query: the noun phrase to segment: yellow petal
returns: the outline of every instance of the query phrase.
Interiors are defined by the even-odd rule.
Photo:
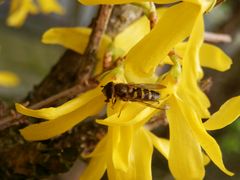
[[[143,105],[136,102],[130,103],[132,102],[124,102],[129,104],[125,105],[123,105],[123,110],[122,108],[121,112],[118,112],[110,116],[103,120],[97,120],[97,123],[106,125],[111,126],[126,126],[133,125],[139,123],[143,124],[144,123],[157,111],[158,111],[157,109],[149,107],[145,107],[147,106],[143,104]],[[120,113],[120,117],[119,115]]]
[[[236,120],[240,115],[240,96],[238,96],[230,99],[221,106],[219,110],[210,117],[204,124],[205,128],[208,130],[215,130],[220,129],[230,124]]]
[[[232,61],[230,57],[226,54],[219,48],[215,46],[210,44],[204,43],[201,48],[200,53],[200,55],[201,65],[207,67],[218,70],[219,71],[225,71],[229,69],[232,63]]]
[[[151,166],[152,160],[153,146],[151,140],[146,132],[147,131],[142,128],[137,132],[136,133],[134,139],[133,148],[133,152],[135,164],[134,165],[136,173],[136,179],[143,180],[151,180],[152,178]]]
[[[126,55],[129,50],[135,45],[146,35],[150,32],[150,24],[148,18],[145,16],[143,16],[143,17],[137,20],[133,23],[130,25],[116,36],[113,42],[114,42],[114,47],[120,49],[125,53],[121,55],[123,56]],[[160,16],[160,17],[166,12],[167,8],[160,8],[158,9],[157,10],[158,16]],[[133,35],[134,33],[134,37]]]
[[[81,54],[83,54],[89,40],[89,37],[91,33],[91,29],[87,28],[79,27],[77,28],[52,28],[45,32],[42,38],[42,42],[48,44],[55,44],[62,45],[63,47],[71,49]],[[110,37],[106,35],[104,35],[100,43],[100,45],[98,53],[98,58],[102,59],[105,52],[107,48],[111,41]]]
[[[109,162],[107,169],[108,169],[108,178],[111,179],[133,179],[146,180],[150,180],[152,179],[151,170],[151,163],[153,148],[152,143],[148,135],[145,130],[142,128],[134,132],[133,140],[130,149],[131,152],[130,157],[130,163],[128,167],[125,171],[114,168],[114,166]],[[142,152],[144,152],[144,157],[142,153]]]
[[[38,2],[41,8],[42,12],[47,14],[48,13],[54,12],[59,14],[63,14],[64,12],[64,11],[60,4],[55,0],[38,0]]]
[[[201,14],[199,14],[198,18],[197,18],[190,38],[188,44],[185,54],[183,58],[182,69],[182,77],[181,82],[179,85],[178,93],[181,98],[188,102],[190,106],[194,108],[201,118],[207,118],[211,115],[210,114],[208,110],[210,103],[207,97],[201,90],[198,85],[198,80],[201,78],[202,74],[202,70],[200,64],[199,57],[199,53],[203,40],[204,30],[203,23],[203,19]]]
[[[173,175],[176,179],[203,179],[205,172],[203,163],[203,159],[201,150],[200,145],[197,141],[186,119],[187,118],[185,114],[180,107],[180,104],[176,100],[174,96],[169,99],[169,104],[170,108],[167,112],[167,116],[169,121],[170,133],[170,141],[169,162],[169,166],[171,171]]]
[[[144,83],[149,83],[149,79],[154,78],[153,75],[155,71],[156,66],[166,57],[168,53],[175,45],[183,40],[188,37],[192,29],[194,23],[200,11],[199,7],[189,3],[182,2],[167,9],[163,16],[159,20],[157,24],[151,32],[147,35],[135,46],[131,49],[127,55],[127,58],[125,62],[126,77],[129,82]]]
[[[200,73],[202,73],[202,70],[200,65],[199,56],[200,49],[202,45],[203,42],[204,30],[203,18],[201,14],[199,14],[194,25],[188,44],[186,51],[183,58],[183,62],[182,66],[183,70],[183,78],[185,81],[192,82],[190,81],[195,82],[198,80],[199,80]]]
[[[202,12],[209,11],[213,8],[217,1],[218,0],[184,0],[184,1],[196,4],[200,6],[201,6]]]
[[[10,87],[18,85],[20,80],[19,79],[15,74],[10,72],[4,71],[0,71],[0,86]]]
[[[147,34],[150,32],[150,28],[149,21],[146,16],[144,16],[138,20],[130,25],[115,37],[114,42],[114,47],[119,48],[125,53],[124,55],[140,40]]]
[[[185,102],[178,99],[177,102],[179,104],[179,108],[183,113],[186,117],[185,119],[187,120],[194,134],[198,141],[201,145],[204,150],[211,160],[225,173],[230,176],[234,175],[233,174],[233,173],[226,169],[223,163],[221,150],[220,149],[217,143],[214,138],[209,135],[206,131],[205,128],[202,123],[199,119],[199,117],[193,110],[189,104],[185,103]]]
[[[135,0],[136,1],[132,0],[113,0],[115,1],[109,0],[100,0],[102,1],[94,0],[79,0],[80,3],[87,5],[105,4],[118,4],[133,3],[137,1]],[[166,4],[173,3],[178,1],[180,0],[154,0],[153,2],[161,4]],[[140,2],[145,2],[148,0],[140,0]]]
[[[210,105],[210,103],[207,97],[201,90],[197,84],[191,84],[192,82],[187,83],[189,84],[185,84],[185,87],[182,83],[181,87],[178,88],[178,93],[182,100],[183,98],[188,104],[194,108],[201,118],[209,118],[210,114],[208,110],[208,108]]]
[[[12,0],[11,2],[10,13],[9,17],[7,19],[7,23],[9,26],[13,26],[16,27],[20,26],[24,23],[26,18],[29,13],[31,14],[35,14],[39,11],[38,10],[33,1],[34,0]]]
[[[17,104],[16,102],[16,109],[18,112],[28,116],[50,120],[55,119],[61,116],[68,114],[84,105],[90,101],[94,101],[94,99],[101,95],[103,100],[103,96],[99,87],[92,90],[88,91],[69,101],[57,107],[41,108],[43,109],[35,110],[29,109],[20,104]]]
[[[85,101],[85,104],[74,111],[58,118],[50,121],[47,121],[31,125],[21,130],[20,131],[23,136],[25,139],[30,141],[45,140],[54,137],[63,133],[69,130],[74,126],[86,118],[90,116],[92,116],[98,114],[103,107],[103,96],[98,96],[91,100],[87,103]]]
[[[113,142],[112,153],[112,159],[114,168],[123,171],[127,171],[129,164],[130,158],[130,152],[133,139],[133,127],[129,126],[127,127],[112,127],[112,135],[111,137]],[[115,140],[118,139],[118,141]]]
[[[152,142],[155,148],[167,159],[168,159],[169,153],[169,140],[162,138],[160,138],[156,136],[152,133],[150,131],[146,131],[151,139]]]
[[[114,179],[119,180],[117,179],[121,180],[120,179],[119,175],[120,177],[119,170],[115,169],[115,168],[112,163],[111,159],[108,158],[107,169],[107,170],[108,179],[112,179],[116,180]],[[120,171],[121,175],[123,176],[124,171]]]
[[[88,154],[82,154],[80,155],[84,158],[89,158],[97,156],[103,156],[105,152],[105,150],[109,147],[106,145],[108,145],[107,143],[109,135],[108,134],[104,136],[97,145],[94,150],[94,151]]]
[[[219,71],[225,71],[229,69],[232,63],[232,61],[230,57],[226,54],[219,48],[218,47],[207,43],[203,43],[200,49],[200,62],[201,66],[202,66],[218,70]],[[175,51],[177,52],[178,56],[179,54],[182,58],[186,49],[187,43],[185,42],[181,43],[180,43],[175,47]],[[168,62],[170,61],[166,59],[165,61]]]
[[[102,175],[103,176],[106,169],[106,156],[98,156],[93,158],[92,158],[89,164],[88,164],[86,168],[80,176],[80,180],[97,180],[101,179]]]
[[[203,154],[203,161],[205,166],[209,164],[210,163],[210,159],[205,153],[201,153]]]
[[[142,106],[137,103],[127,102],[123,102],[120,100],[113,106],[115,106],[113,110],[110,109],[112,109],[112,105],[110,103],[108,106],[108,111],[107,109],[108,115],[108,117],[103,120],[97,120],[98,123],[106,125],[118,125],[119,123],[120,122],[125,121],[123,122],[128,121],[133,118],[138,114],[139,110],[143,108],[143,106]]]

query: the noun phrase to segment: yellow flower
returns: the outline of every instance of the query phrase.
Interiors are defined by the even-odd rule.
[[[10,10],[8,19],[7,20],[7,25],[17,27],[23,25],[29,13],[30,14],[36,14],[40,12],[47,14],[53,12],[60,14],[64,13],[63,12],[63,10],[56,0],[37,0],[37,5],[36,2],[33,0],[11,0]]]
[[[113,39],[106,35],[104,35],[101,41],[100,46],[98,50],[97,56],[99,60],[95,71],[95,75],[101,73],[103,69],[102,68],[103,60],[104,56],[107,51],[115,51],[114,58],[122,57],[125,56],[132,47],[148,33],[150,32],[150,27],[148,19],[144,16],[133,23],[120,33]],[[42,39],[42,42],[48,44],[57,44],[69,49],[71,49],[81,54],[83,54],[87,45],[91,31],[91,28],[77,27],[72,28],[52,28],[45,32]],[[162,14],[164,11],[164,9],[159,10],[159,14]],[[134,34],[134,36],[131,35]]]
[[[101,80],[101,84],[95,89],[87,92],[79,96],[56,108],[45,108],[38,110],[33,110],[26,108],[20,104],[16,104],[16,109],[21,113],[33,117],[45,119],[49,121],[31,125],[21,130],[21,132],[25,139],[33,141],[34,140],[42,140],[51,138],[65,132],[70,129],[75,125],[83,120],[89,116],[95,115],[103,108],[104,104],[104,95],[102,94],[100,86],[104,85],[110,81],[125,82],[123,67],[121,66],[111,70],[103,80]],[[113,42],[108,36],[103,36],[98,53],[99,60],[95,74],[101,73],[102,69],[102,61],[104,54],[108,49],[109,45],[114,46],[122,51],[124,56],[127,51],[143,37],[146,33],[150,31],[149,22],[145,16],[138,21],[134,23],[116,37]],[[42,40],[44,43],[55,44],[59,44],[76,51],[82,54],[84,51],[87,45],[91,31],[91,29],[87,28],[52,28],[45,33]],[[134,29],[139,29],[135,36],[131,36]],[[125,43],[127,39],[129,42],[126,47]],[[92,106],[97,108],[88,108]],[[69,38],[62,38],[67,37]]]
[[[123,66],[118,67],[111,71],[100,83],[104,86],[108,81],[141,83],[150,82],[156,83],[158,78],[155,74],[155,69],[158,64],[163,64],[168,61],[167,54],[175,47],[177,52],[182,53],[182,73],[179,65],[176,61],[171,71],[166,74],[159,82],[164,84],[168,87],[162,91],[163,98],[169,96],[163,103],[169,106],[167,112],[170,128],[170,138],[169,151],[167,144],[153,142],[153,136],[142,127],[158,110],[132,102],[127,103],[119,117],[119,110],[121,109],[123,102],[117,102],[113,109],[108,105],[108,117],[104,120],[99,120],[96,122],[110,126],[107,136],[101,141],[92,155],[93,159],[82,177],[89,177],[99,179],[107,168],[110,179],[122,179],[131,177],[137,179],[139,174],[143,173],[145,179],[151,179],[150,168],[151,157],[153,145],[156,147],[160,146],[165,149],[164,153],[168,158],[170,169],[175,178],[179,179],[194,178],[200,179],[204,177],[204,156],[201,149],[202,148],[213,162],[224,172],[229,175],[233,175],[223,165],[221,152],[218,145],[214,139],[207,133],[206,129],[214,129],[219,116],[223,115],[228,116],[232,112],[231,119],[227,118],[222,125],[216,128],[220,128],[232,122],[235,117],[239,116],[240,112],[237,108],[231,109],[232,106],[240,102],[238,97],[232,99],[219,111],[211,117],[208,111],[210,104],[208,99],[198,86],[198,81],[202,78],[203,74],[200,64],[223,71],[230,67],[231,61],[227,56],[216,47],[206,44],[202,44],[203,38],[203,22],[202,13],[206,10],[210,8],[211,2],[207,6],[201,1],[189,1],[191,0],[174,5],[167,9],[163,14],[155,28],[145,36],[138,39],[139,40],[143,37],[141,41],[128,49],[126,61],[124,61]],[[103,98],[100,87],[81,95],[78,97],[56,108],[46,108],[39,110],[30,110],[20,105],[16,105],[17,110],[23,114],[46,119],[50,121],[44,122],[30,126],[21,130],[22,135],[29,140],[41,140],[50,138],[66,131],[82,120],[89,116],[97,114],[104,105]],[[80,50],[72,37],[66,44],[58,35],[54,37],[55,33],[49,34],[54,36],[52,42],[56,42],[76,50],[82,53],[86,46],[79,45]],[[88,42],[89,30],[77,29],[71,29],[73,33],[78,33],[85,37],[84,41]],[[144,146],[141,142],[141,138],[145,143],[145,150],[148,152],[146,156],[139,158],[139,148]],[[205,127],[200,118],[209,118],[205,125]],[[191,34],[187,43],[182,43],[182,41]],[[132,35],[128,33],[128,36],[124,36],[121,40]],[[111,41],[114,45],[116,40]],[[63,32],[67,34],[66,29]],[[93,169],[96,174],[93,174]]]
[[[63,119],[66,118],[71,117],[71,112],[77,112],[78,108],[82,107],[90,101],[95,104],[95,102],[100,102],[102,108],[103,106],[103,102],[98,100],[100,95],[102,99],[104,98],[99,87],[96,89],[88,92],[68,102],[63,105],[56,108],[45,108],[38,110],[31,110],[26,108],[21,105],[17,104],[16,108],[20,112],[26,115],[49,120],[49,121],[34,125],[29,126],[21,131],[26,139],[31,140],[36,140],[47,139],[53,137],[66,131],[73,126],[82,120],[83,120],[80,115],[78,119],[76,114],[73,116],[77,118],[75,119],[72,124],[68,121],[62,120],[63,125],[59,124],[59,128],[56,124],[60,122],[59,118]],[[112,43],[116,49],[121,49],[124,55],[142,38],[150,31],[149,23],[147,18],[143,17],[131,25],[122,32],[112,41],[108,36],[104,36],[101,43],[98,54],[99,59],[103,59],[103,55],[106,51],[108,46]],[[59,44],[76,51],[80,53],[83,53],[86,47],[89,37],[91,30],[87,28],[52,28],[45,33],[42,40],[44,43],[55,44]],[[230,62],[231,62],[225,54],[215,47],[210,45],[203,45],[201,53],[202,59],[201,57],[201,61],[205,66],[210,67],[211,59],[218,59],[222,57],[224,61],[228,68]],[[115,79],[120,82],[126,82],[124,75],[124,71],[121,66],[111,72],[107,81],[102,81],[100,85],[105,85],[106,83]],[[183,43],[176,48],[179,53],[183,54],[186,45]],[[98,63],[97,73],[101,72],[101,68],[102,62]],[[89,114],[84,117],[96,114],[95,110],[93,113],[89,111]],[[52,133],[41,133],[44,129],[48,131]],[[135,36],[131,36],[135,29]],[[159,10],[159,13],[165,11]],[[168,61],[167,57],[164,61]],[[37,130],[38,126],[41,129]],[[51,129],[53,125],[55,128]],[[66,117],[64,116],[70,114]],[[136,29],[138,30],[136,33]],[[69,38],[62,38],[67,37]],[[217,52],[214,54],[212,53]]]
[[[148,107],[146,109],[145,105],[134,103],[128,103],[118,119],[119,111],[124,103],[119,100],[115,105],[113,110],[110,103],[107,110],[108,119],[110,118],[116,121],[120,120],[128,122],[134,119],[139,122],[133,125],[121,126],[113,125],[115,126],[109,126],[107,135],[100,141],[94,151],[90,154],[84,157],[90,157],[92,158],[88,166],[84,171],[80,177],[80,179],[100,179],[107,169],[108,179],[138,179],[147,180],[152,178],[151,167],[151,162],[153,150],[154,145],[167,159],[169,152],[169,141],[165,139],[157,137],[143,127],[141,121],[145,121],[149,120],[156,110]],[[102,122],[102,120],[98,120],[98,122]],[[142,152],[144,152],[144,157],[142,153]]]
[[[98,120],[98,122],[108,122],[107,124],[112,120],[108,129],[108,133],[99,143],[95,149],[94,152],[84,157],[90,157],[92,158],[88,166],[80,177],[80,179],[100,179],[106,170],[108,175],[109,179],[138,179],[147,180],[152,179],[151,166],[151,161],[153,149],[154,146],[167,160],[169,157],[169,141],[166,139],[157,137],[142,126],[143,123],[149,120],[149,119],[157,110],[134,103],[130,103],[124,109],[119,118],[117,117],[119,112],[117,109],[112,115],[108,114],[108,118],[105,120]],[[208,164],[209,160],[207,156],[202,152],[202,161],[204,165]]]
[[[87,118],[87,117],[97,115],[101,111],[105,104],[104,101],[104,96],[101,91],[102,90],[101,85],[105,85],[107,82],[116,80],[122,82],[123,80],[123,76],[122,67],[117,67],[106,75],[101,81],[100,85],[94,89],[82,94],[75,98],[67,102],[60,106],[56,107],[45,108],[38,110],[32,110],[25,107],[19,104],[16,104],[17,111],[23,114],[34,117],[49,120],[40,123],[31,125],[21,130],[20,131],[26,140],[33,141],[39,140],[43,140],[51,138],[61,134],[67,131],[80,122]]]
[[[19,84],[19,78],[14,74],[10,72],[6,71],[0,71],[0,86],[10,87],[15,86]]]
[[[203,94],[198,86],[198,81],[203,75],[200,65],[199,57],[199,53],[202,46],[203,36],[203,18],[198,13],[191,29],[191,36],[185,50],[182,64],[183,72],[179,76],[179,81],[173,89],[173,95],[165,103],[171,107],[167,111],[170,127],[170,141],[169,162],[169,166],[175,178],[179,179],[194,178],[200,179],[204,177],[204,167],[201,147],[203,148],[213,162],[224,172],[229,175],[234,175],[226,169],[223,164],[221,152],[218,145],[214,139],[209,135],[201,122],[201,118],[209,118],[208,108],[210,104],[206,96]],[[156,58],[164,56],[163,52],[158,49],[154,50],[154,46],[143,53],[144,46],[140,46],[142,41],[133,48],[137,57],[145,54],[150,55],[154,54]],[[116,119],[116,114],[115,117],[109,117],[100,123],[110,125],[120,125],[124,126],[136,123],[136,119],[135,118],[129,122],[122,118]],[[136,64],[137,60],[132,57],[132,64],[135,60],[135,74],[131,74],[130,78],[141,77],[142,71],[141,71],[146,65],[141,64],[142,67],[137,66],[141,63]],[[232,111],[231,107],[225,106],[225,116],[229,116],[233,112],[234,117],[239,116],[240,111],[235,108]],[[231,63],[227,57],[224,63],[220,65],[217,69],[227,69]],[[152,61],[148,61],[148,64],[155,69],[156,65],[154,61],[160,60],[157,58]],[[239,96],[230,100],[228,104],[232,104],[232,102],[239,103]],[[124,71],[126,72],[127,66],[129,55],[132,51],[132,50],[128,53]],[[146,77],[151,77],[154,73],[150,72],[145,73]],[[184,3],[176,5],[182,8]],[[229,123],[236,119],[227,119]],[[168,35],[167,39],[172,39]],[[139,52],[137,56],[135,52]],[[131,68],[133,70],[133,63]],[[225,68],[222,66],[225,64]],[[149,79],[144,78],[148,81]],[[148,42],[153,42],[149,40]],[[220,111],[218,112],[222,115]]]
[[[83,180],[88,179],[101,179],[101,178],[107,169],[108,179],[132,179],[147,180],[152,179],[151,167],[151,163],[153,150],[153,146],[156,146],[161,153],[167,158],[169,149],[169,141],[162,138],[158,138],[147,130],[142,127],[136,130],[136,127],[132,126],[121,127],[115,126],[117,127],[109,127],[107,135],[100,142],[95,149],[94,152],[87,156],[92,158],[89,164],[79,178]]]
[[[217,0],[186,0],[170,8],[169,7],[159,20],[157,24],[152,31],[141,40],[137,45],[132,48],[128,54],[127,59],[125,66],[126,71],[128,71],[128,77],[126,77],[128,81],[141,83],[145,82],[149,82],[149,79],[152,79],[153,83],[156,79],[156,77],[153,77],[156,66],[159,64],[159,61],[163,60],[176,44],[182,41],[188,37],[191,32],[195,22],[203,18],[202,16],[205,11],[210,10],[213,6]],[[139,1],[125,0],[119,0],[115,1],[107,0],[103,0],[100,4],[119,4],[126,3],[137,2]],[[156,0],[152,2],[162,4],[166,4],[176,2],[176,0]],[[84,4],[91,5],[95,4],[99,4],[99,1],[89,0],[79,0]],[[158,51],[151,52],[151,54],[148,53],[153,49],[157,49]],[[143,0],[138,2],[144,2]],[[158,53],[159,51],[163,53]],[[136,60],[138,63],[136,64]],[[138,50],[141,49],[141,51]]]

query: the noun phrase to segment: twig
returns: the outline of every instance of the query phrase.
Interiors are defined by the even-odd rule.
[[[151,9],[148,16],[150,23],[150,27],[152,30],[157,23],[158,19],[158,17],[155,5],[153,2],[149,2],[150,4],[150,9]]]
[[[97,84],[96,83],[92,83],[87,86],[85,86],[77,85],[73,87],[59,93],[52,96],[37,103],[33,105],[29,106],[29,108],[33,109],[37,109],[48,106],[57,100],[62,98],[75,96],[80,94],[81,93],[82,93],[97,86]],[[0,120],[0,130],[2,130],[9,127],[13,124],[18,120],[19,120],[25,116],[15,111],[11,113],[12,114],[1,119]]]
[[[98,16],[98,19],[97,19],[93,28],[93,30],[90,37],[89,42],[86,49],[85,53],[88,54],[96,53],[96,51],[97,51],[102,37],[107,27],[108,22],[113,8],[113,5],[102,5],[101,4],[100,9]]]
[[[226,0],[217,0],[216,4],[214,5],[216,6],[224,2]]]
[[[207,78],[203,80],[201,80],[200,85],[201,90],[204,92],[208,93],[210,90],[213,84],[213,80],[212,77],[208,77],[210,78]]]
[[[209,32],[205,32],[204,39],[205,41],[213,43],[228,43],[232,42],[232,39],[230,35],[226,34],[215,33]]]
[[[96,55],[96,53],[99,47],[102,37],[106,30],[113,7],[113,5],[101,5],[100,8],[97,19],[96,19],[88,44],[83,56],[81,58],[81,64],[77,74],[77,83],[85,85],[87,85],[90,78],[96,65],[97,60]]]

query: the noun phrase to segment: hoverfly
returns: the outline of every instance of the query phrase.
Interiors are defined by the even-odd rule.
[[[161,89],[166,87],[160,84],[135,84],[117,83],[109,82],[105,86],[101,86],[103,87],[102,91],[106,98],[105,102],[110,102],[111,99],[113,105],[116,103],[117,99],[124,101],[138,102],[146,104],[148,106],[163,110],[160,108],[156,107],[149,103],[154,102],[159,102],[160,97],[160,93],[154,90],[155,89]]]

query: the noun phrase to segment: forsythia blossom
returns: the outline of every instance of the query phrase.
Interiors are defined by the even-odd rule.
[[[11,0],[9,16],[7,20],[7,24],[10,26],[14,26],[16,27],[20,26],[24,23],[26,18],[27,18],[28,14],[34,14],[41,13],[48,14],[53,12],[56,13],[61,14],[64,12],[62,8],[58,3],[57,0],[36,0],[38,1],[30,0]]]
[[[221,151],[217,143],[212,136],[208,134],[207,130],[213,130],[222,128],[234,121],[240,114],[240,97],[235,97],[227,101],[215,114],[211,115],[208,110],[210,103],[207,97],[201,90],[198,85],[203,76],[202,66],[222,71],[228,70],[232,62],[230,58],[215,46],[203,43],[204,26],[203,21],[203,13],[211,9],[215,2],[210,0],[186,0],[159,12],[160,17],[156,26],[150,31],[147,19],[142,18],[121,33],[113,40],[107,36],[103,37],[97,58],[102,59],[109,46],[122,51],[119,56],[126,56],[126,60],[117,67],[104,74],[105,76],[100,78],[100,85],[96,88],[77,97],[56,108],[45,108],[38,110],[31,110],[19,104],[16,105],[17,110],[26,115],[46,119],[47,121],[31,125],[21,130],[22,135],[28,140],[44,140],[61,134],[89,116],[98,114],[104,105],[104,98],[100,86],[111,81],[118,83],[159,83],[167,87],[160,91],[161,96],[159,107],[168,106],[166,113],[169,122],[170,134],[170,140],[157,137],[143,126],[152,117],[157,114],[159,110],[134,102],[127,102],[117,101],[113,108],[110,102],[107,106],[107,118],[96,122],[109,126],[107,134],[99,143],[93,152],[86,156],[92,158],[89,165],[83,173],[80,179],[100,179],[107,169],[109,179],[151,179],[151,160],[154,147],[168,159],[170,169],[175,179],[203,179],[205,172],[204,167],[207,163],[208,158],[226,174],[233,175],[233,173],[227,170],[223,164]],[[43,43],[60,44],[81,53],[85,50],[91,30],[86,28],[55,28],[48,31],[43,37]],[[155,75],[156,66],[167,64],[172,64],[171,70],[160,76]],[[100,3],[114,4],[133,2],[126,0],[120,0],[114,1],[104,0]],[[176,2],[176,0],[159,0],[155,3],[169,3]],[[98,3],[98,1],[90,0],[84,0],[83,3],[90,4]],[[140,30],[133,37],[131,32],[136,29]],[[173,49],[178,56],[168,54]],[[207,118],[206,122],[202,123],[202,118]],[[102,72],[101,68],[96,71]],[[183,42],[188,36],[188,40]]]
[[[5,71],[0,71],[0,86],[10,87],[18,85],[19,81],[19,79],[16,75],[11,72]]]

